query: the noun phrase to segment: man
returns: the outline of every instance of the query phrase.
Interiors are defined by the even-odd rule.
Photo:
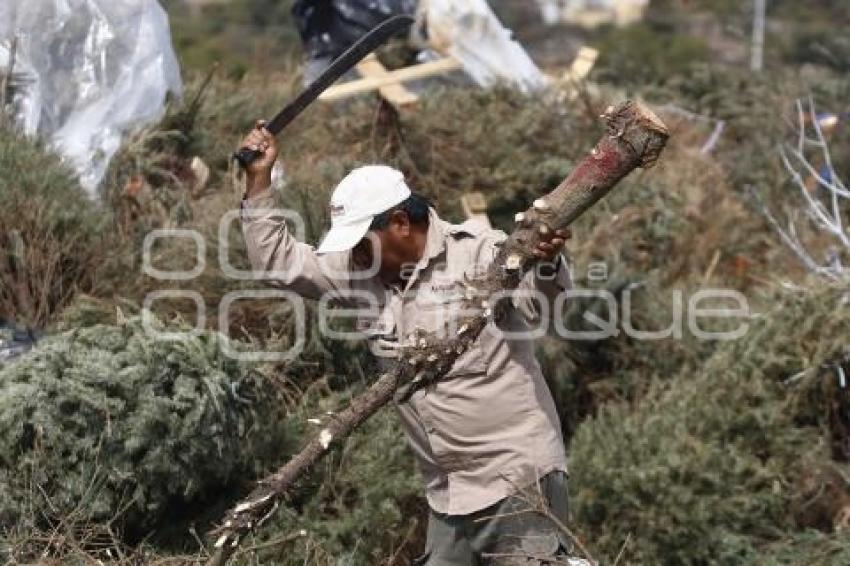
[[[430,513],[425,554],[418,563],[430,566],[466,566],[476,564],[535,564],[564,563],[567,547],[557,524],[540,513],[527,512],[530,502],[541,501],[563,524],[567,516],[566,457],[555,407],[536,360],[528,333],[541,318],[556,295],[570,286],[570,278],[560,251],[570,233],[558,230],[534,252],[549,268],[527,274],[500,329],[489,323],[472,348],[460,356],[442,381],[396,406],[425,481]],[[295,240],[287,230],[270,191],[271,170],[279,152],[274,139],[259,122],[241,145],[263,153],[248,169],[243,207],[243,230],[252,266],[276,285],[313,299],[332,297],[340,302],[358,305],[358,324],[382,364],[393,364],[393,355],[419,332],[446,332],[466,290],[464,281],[489,265],[504,234],[469,222],[456,226],[443,221],[424,198],[410,191],[401,173],[385,166],[367,166],[352,171],[334,190],[330,205],[332,227],[317,249]]]

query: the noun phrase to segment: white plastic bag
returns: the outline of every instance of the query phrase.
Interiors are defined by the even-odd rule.
[[[502,25],[485,0],[422,0],[420,10],[424,12],[429,40],[435,49],[454,56],[477,84],[487,87],[499,82],[505,82],[525,92],[535,91],[545,87],[548,81],[519,43],[513,40],[511,31]]]
[[[122,135],[129,130],[161,118],[164,112],[167,92],[179,96],[182,90],[179,66],[172,46],[167,16],[156,0],[0,0],[0,46],[0,65],[7,66],[12,39],[16,36],[18,42],[15,69],[23,83],[14,105],[19,124],[27,133],[47,138],[79,173],[81,183],[93,196],[111,158],[119,147]]]
[[[555,25],[560,22],[562,16],[563,8],[561,0],[537,0],[543,22],[547,25]]]

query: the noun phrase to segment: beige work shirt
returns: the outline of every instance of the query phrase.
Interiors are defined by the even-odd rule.
[[[529,291],[551,303],[557,294],[572,284],[563,260],[554,277],[547,279],[531,271],[520,285],[524,295],[512,298],[514,307],[500,329],[489,323],[472,348],[460,356],[442,382],[414,394],[409,402],[395,405],[426,484],[428,505],[440,514],[465,515],[488,507],[553,470],[566,470],[565,451],[556,409],[534,353],[532,338],[507,335],[539,328],[542,313],[538,303],[530,299]],[[377,277],[354,268],[350,252],[316,254],[313,247],[292,237],[270,191],[243,201],[242,226],[252,267],[273,285],[293,291],[308,299],[332,298],[354,312],[358,327],[383,366],[394,364],[392,343],[404,344],[415,330],[444,332],[463,295],[464,275],[472,275],[492,262],[497,244],[507,235],[472,222],[456,225],[441,220],[432,208],[425,251],[403,288],[384,285]]]

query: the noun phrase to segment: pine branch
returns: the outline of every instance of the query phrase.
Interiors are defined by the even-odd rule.
[[[620,180],[637,167],[649,167],[656,161],[668,138],[668,129],[650,110],[640,103],[628,101],[616,107],[610,107],[602,117],[607,125],[607,132],[567,179],[550,193],[536,200],[530,209],[516,215],[517,227],[503,244],[487,271],[479,277],[466,282],[467,292],[461,312],[476,313],[455,322],[456,329],[448,339],[432,334],[423,333],[415,337],[412,345],[403,349],[394,370],[380,376],[370,388],[339,413],[283,467],[262,481],[246,499],[229,512],[223,525],[214,532],[216,552],[207,564],[213,566],[225,564],[246,534],[272,516],[295,482],[329,451],[332,445],[346,438],[367,419],[394,398],[403,402],[414,392],[441,379],[462,353],[469,349],[487,324],[501,319],[504,312],[503,302],[493,305],[490,299],[494,294],[516,288],[524,274],[535,266],[537,259],[532,253],[543,235],[566,227],[613,188]]]

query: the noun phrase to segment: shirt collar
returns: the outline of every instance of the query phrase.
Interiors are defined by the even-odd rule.
[[[415,268],[413,273],[405,285],[405,289],[409,289],[418,278],[419,274],[427,267],[431,260],[439,256],[446,248],[445,242],[450,230],[450,224],[441,219],[433,208],[429,208],[429,224],[426,236],[425,248],[422,255]]]
[[[448,234],[450,225],[439,217],[434,208],[429,208],[429,225],[426,237],[426,243],[423,255],[418,264],[423,267],[432,259],[438,256],[444,251],[446,246],[445,241]]]

